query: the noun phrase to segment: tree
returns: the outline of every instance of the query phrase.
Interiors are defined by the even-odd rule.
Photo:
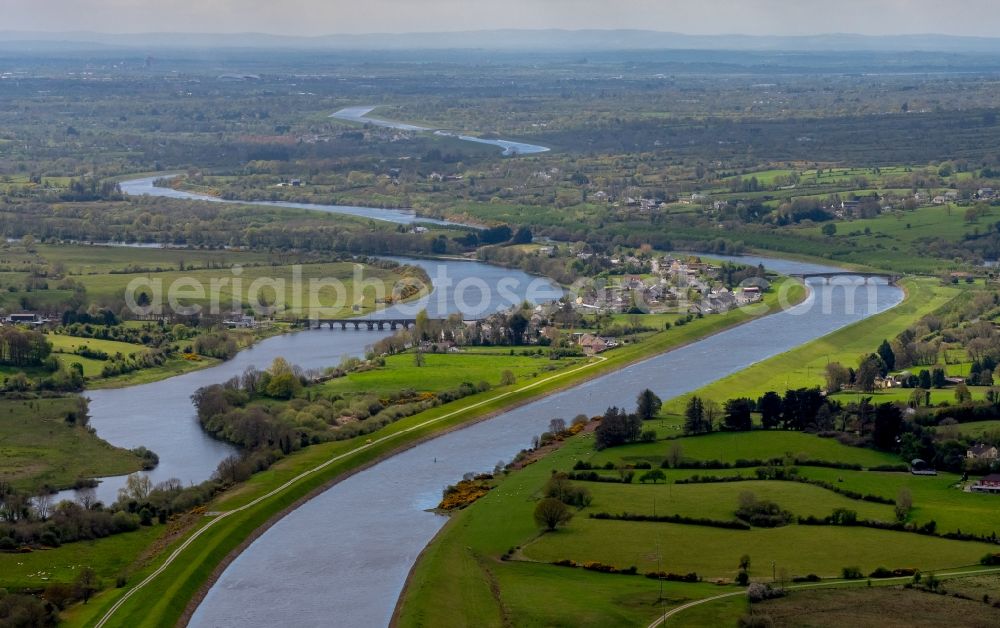
[[[838,392],[846,386],[850,384],[851,378],[850,371],[838,362],[831,362],[825,367],[826,388],[826,392],[830,394]]]
[[[273,377],[285,374],[294,374],[294,370],[290,363],[284,358],[279,356],[274,359],[268,369],[268,373]]]
[[[785,429],[801,430],[814,423],[820,408],[827,402],[818,387],[787,390],[782,402],[783,412],[782,417]]]
[[[749,570],[751,562],[750,555],[745,554],[740,557],[739,564],[739,569],[736,580],[739,585],[746,586],[749,584]]]
[[[723,420],[725,429],[733,431],[748,431],[752,429],[752,403],[750,399],[744,398],[728,399],[724,405],[724,418]]]
[[[931,373],[925,369],[920,371],[919,376],[919,387],[923,389],[930,389],[932,386],[932,382]]]
[[[876,409],[873,436],[874,447],[887,451],[894,451],[897,447],[897,439],[901,433],[903,425],[903,417],[900,408],[892,403],[885,403],[879,405]]]
[[[152,484],[150,479],[147,475],[140,473],[133,473],[127,477],[125,486],[119,489],[118,494],[118,499],[125,502],[130,501],[134,501],[141,504],[147,500],[152,488]]]
[[[894,370],[896,360],[894,352],[890,344],[887,340],[883,340],[877,350],[877,353],[882,360],[888,372]]]
[[[882,369],[881,366],[881,359],[876,354],[872,354],[861,359],[858,369],[855,375],[855,388],[861,391],[870,393],[874,392],[877,379],[880,377]]]
[[[513,244],[528,244],[532,243],[533,235],[530,228],[521,226],[518,229],[513,236],[512,241]]]
[[[908,517],[909,513],[913,506],[912,494],[908,488],[902,487],[897,496],[894,509],[896,517],[898,521],[903,521]]]
[[[513,385],[516,381],[516,377],[513,372],[509,370],[505,370],[501,373],[500,386],[506,386]]]
[[[570,510],[563,502],[558,499],[548,497],[543,499],[536,505],[533,515],[535,523],[540,527],[548,531],[554,531],[559,526],[567,524],[572,518],[572,514]]]
[[[704,430],[704,405],[702,399],[697,396],[692,396],[688,402],[685,411],[685,415],[684,430],[685,434],[701,434]]]
[[[422,351],[417,350],[414,355],[414,367],[420,367],[424,366],[425,362],[425,357]]]
[[[767,391],[761,398],[758,403],[758,407],[761,413],[761,420],[764,428],[772,428],[777,426],[780,421],[783,410],[783,399],[774,391]]]
[[[944,370],[941,368],[934,368],[931,373],[932,386],[935,388],[944,388],[947,382]]]
[[[660,469],[656,468],[648,471],[641,475],[639,479],[641,483],[646,483],[647,481],[651,481],[655,484],[659,481],[665,481],[666,477],[665,473]]]
[[[666,460],[671,468],[676,468],[683,462],[683,448],[680,443],[671,443],[671,446],[668,452]]]
[[[552,418],[549,424],[548,431],[553,434],[558,434],[566,430],[566,423],[564,419],[560,418]]]
[[[74,585],[77,597],[83,600],[85,605],[93,595],[99,589],[99,581],[96,572],[89,566],[82,567],[75,580]]]
[[[301,389],[301,383],[298,378],[292,372],[282,372],[281,374],[271,377],[266,387],[265,391],[268,396],[277,399],[290,399],[296,395]]]
[[[639,393],[637,400],[637,408],[636,413],[641,419],[646,420],[654,418],[659,412],[662,406],[662,400],[651,390],[648,388]]]
[[[963,382],[957,385],[954,392],[956,402],[960,404],[971,402],[972,398],[971,393],[965,383]]]
[[[595,446],[599,449],[618,446],[638,440],[641,436],[642,422],[637,415],[628,413],[615,407],[609,407],[595,430]]]
[[[829,222],[822,227],[821,231],[824,236],[831,237],[837,233],[837,228],[835,223]]]

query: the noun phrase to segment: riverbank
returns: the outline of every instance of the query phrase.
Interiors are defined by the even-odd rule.
[[[657,581],[603,574],[548,565],[550,549],[510,563],[499,557],[509,548],[524,547],[538,534],[531,521],[531,500],[553,470],[570,470],[576,461],[586,460],[600,466],[617,451],[613,448],[595,455],[591,442],[576,437],[570,445],[523,472],[515,472],[477,503],[454,515],[422,553],[410,573],[393,615],[393,626],[435,625],[445,604],[450,617],[484,626],[544,622],[548,618],[571,618],[576,625],[643,624],[661,603],[664,610],[709,598],[713,594],[698,584],[664,583],[669,600],[657,602]],[[791,375],[790,387],[820,385],[824,370],[808,367],[823,358],[854,360],[861,353],[873,351],[884,336],[890,338],[914,321],[958,295],[957,289],[911,278],[904,285],[907,297],[896,307],[767,360],[693,392],[719,403],[736,396],[755,397],[770,389],[783,391],[785,372]],[[562,540],[553,559],[598,560],[623,568],[640,560],[639,547],[619,540],[662,528],[665,538],[661,539],[665,570],[717,577],[719,566],[734,567],[750,532],[724,532],[675,524],[621,523],[604,541],[611,547],[627,546],[617,553],[600,550],[589,526],[596,526],[581,513],[568,529],[554,534]],[[685,516],[720,518],[718,496],[695,495],[701,502],[683,499],[682,491],[698,491],[698,484],[660,490],[661,512],[673,513],[686,506]],[[630,488],[628,501],[614,498],[618,485],[588,484],[596,509],[624,508],[637,513],[649,508],[648,497],[640,500],[639,488]],[[827,578],[841,566],[838,560],[860,560],[858,556],[832,557],[788,541],[819,562],[808,566]],[[961,561],[948,562],[950,542],[936,541],[923,551],[937,563],[917,565],[924,569],[952,566]],[[776,438],[764,457],[802,451],[806,443],[784,444],[782,432],[753,432],[756,436]],[[845,546],[885,544],[878,534],[865,532],[854,534],[837,529]],[[667,444],[622,447],[622,459],[637,463],[651,449],[663,450],[656,462],[666,455]],[[778,548],[769,546],[767,532],[753,538],[754,558],[775,557]],[[649,424],[670,435],[683,420],[670,414]],[[791,484],[787,495],[777,496],[782,506],[809,508],[792,500],[798,485]],[[668,470],[667,485],[703,470]],[[922,520],[936,513],[924,490],[921,494]],[[720,560],[716,551],[686,552],[683,547],[718,547],[730,548]],[[984,548],[959,545],[964,557],[974,560]],[[490,586],[465,587],[459,596],[452,583],[484,582]],[[703,450],[684,439],[666,441],[681,444],[686,452]],[[666,402],[664,412],[680,409],[685,397]],[[950,508],[947,478],[938,487],[946,495],[940,507]],[[904,557],[871,555],[868,561],[904,561]],[[828,439],[815,439],[827,449],[838,444]],[[637,545],[654,549],[658,543],[648,539]],[[810,457],[818,459],[831,455],[817,449]],[[901,537],[896,545],[913,542],[910,535]],[[787,568],[793,559],[786,556],[778,562]],[[882,488],[880,494],[894,494],[895,487]],[[640,573],[651,569],[646,555]],[[804,505],[826,497],[816,493]],[[871,451],[844,449],[844,455]],[[732,453],[748,458],[746,448]],[[843,482],[849,472],[837,471]],[[726,458],[722,453],[702,457]],[[565,542],[580,536],[577,544]],[[733,471],[713,472],[725,476]]]
[[[447,430],[464,427],[556,391],[580,384],[586,380],[724,330],[778,309],[777,293],[767,298],[768,311],[752,316],[738,310],[723,315],[709,316],[668,332],[661,332],[646,342],[613,352],[605,359],[504,392],[480,394],[400,421],[382,430],[371,443],[342,442],[317,445],[292,455],[265,472],[257,475],[240,488],[222,495],[209,507],[210,511],[230,513],[194,531],[180,551],[185,560],[169,562],[147,585],[125,591],[128,597],[109,618],[107,625],[151,625],[150,617],[172,622],[183,616],[189,600],[210,580],[218,565],[245,543],[250,536],[269,521],[273,522],[313,494],[322,492],[331,482],[342,481],[365,465],[371,466],[423,441],[440,436]],[[118,601],[106,592],[90,603],[93,608],[81,622],[87,624]],[[799,282],[788,288],[788,299],[798,302],[805,298],[806,291]],[[154,573],[148,567],[142,574]],[[152,607],[158,612],[148,614]]]

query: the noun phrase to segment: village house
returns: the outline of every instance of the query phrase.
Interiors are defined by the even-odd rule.
[[[252,329],[257,327],[258,324],[254,316],[247,315],[242,313],[235,313],[223,321],[223,324],[230,328]]]
[[[584,351],[588,355],[593,355],[617,346],[618,344],[616,340],[609,338],[604,338],[593,334],[585,333],[580,336],[577,343]]]
[[[974,492],[989,493],[1000,493],[1000,474],[990,474],[983,477],[975,484],[970,487],[970,490]]]
[[[966,454],[967,459],[974,460],[983,460],[987,461],[996,460],[998,457],[998,447],[982,443],[981,443],[972,445],[967,451]]]
[[[7,316],[4,320],[7,324],[37,326],[42,325],[50,321],[40,314],[32,312],[24,312],[20,313],[14,313]]]

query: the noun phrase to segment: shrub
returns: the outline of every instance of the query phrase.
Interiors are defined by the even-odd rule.
[[[737,622],[737,628],[772,628],[774,625],[774,621],[769,615],[761,613],[748,613],[741,616]]]
[[[894,573],[890,570],[884,567],[880,566],[873,571],[869,574],[869,577],[874,578],[886,578],[893,577]]]
[[[764,583],[751,583],[747,589],[747,597],[752,602],[758,602],[770,599],[781,597],[785,595],[784,590]]]
[[[559,526],[564,525],[572,519],[572,514],[567,506],[561,501],[554,498],[548,497],[543,499],[537,504],[533,513],[534,520],[538,526],[550,531],[554,531]]]
[[[859,567],[853,566],[843,567],[841,571],[842,577],[844,579],[852,580],[855,579],[860,579],[864,577]]]
[[[980,564],[988,566],[1000,565],[1000,553],[990,553],[983,556],[980,560]]]
[[[792,513],[786,510],[782,510],[776,503],[765,500],[758,500],[752,493],[744,492],[740,497],[740,505],[735,514],[737,518],[748,523],[753,526],[770,528],[788,525],[793,519]]]

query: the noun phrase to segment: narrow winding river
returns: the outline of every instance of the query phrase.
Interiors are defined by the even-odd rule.
[[[609,374],[420,445],[347,478],[282,519],[259,538],[227,568],[192,617],[192,626],[279,626],[295,616],[295,626],[343,626],[365,628],[387,624],[406,577],[418,554],[445,522],[445,518],[426,511],[438,503],[442,489],[468,471],[490,470],[498,460],[508,461],[555,417],[571,418],[579,413],[596,414],[609,405],[631,406],[639,391],[648,387],[664,398],[676,397],[719,378],[889,308],[902,301],[902,290],[884,283],[863,284],[846,277],[831,284],[813,281],[808,299],[794,308],[757,320]],[[356,355],[380,333],[321,330],[272,338],[218,367],[145,386],[91,393],[93,424],[100,435],[115,444],[150,446],[161,455],[161,467],[152,473],[155,479],[178,477],[190,482],[203,480],[230,449],[201,433],[188,397],[199,386],[227,379],[251,364],[263,366],[278,354],[306,367],[331,365],[345,355]],[[459,278],[480,278],[491,288],[508,276],[516,281],[515,295],[530,295],[538,302],[559,295],[558,288],[520,273],[478,263],[411,261],[425,266],[432,278],[445,268],[456,285]],[[837,270],[817,265],[752,257],[734,258],[786,274]],[[443,281],[425,303],[434,314],[464,310],[452,299],[451,287]],[[185,198],[185,194],[156,188],[146,181],[143,192]],[[133,194],[141,190],[128,182],[122,188]]]
[[[370,117],[370,113],[377,107],[374,106],[356,106],[339,110],[329,116],[337,119],[406,131],[421,132],[432,132],[436,135],[456,138],[463,141],[471,142],[495,146],[501,148],[504,155],[533,154],[548,152],[550,148],[543,146],[503,139],[491,139],[468,135],[453,131],[441,129],[434,129],[401,122]]]

